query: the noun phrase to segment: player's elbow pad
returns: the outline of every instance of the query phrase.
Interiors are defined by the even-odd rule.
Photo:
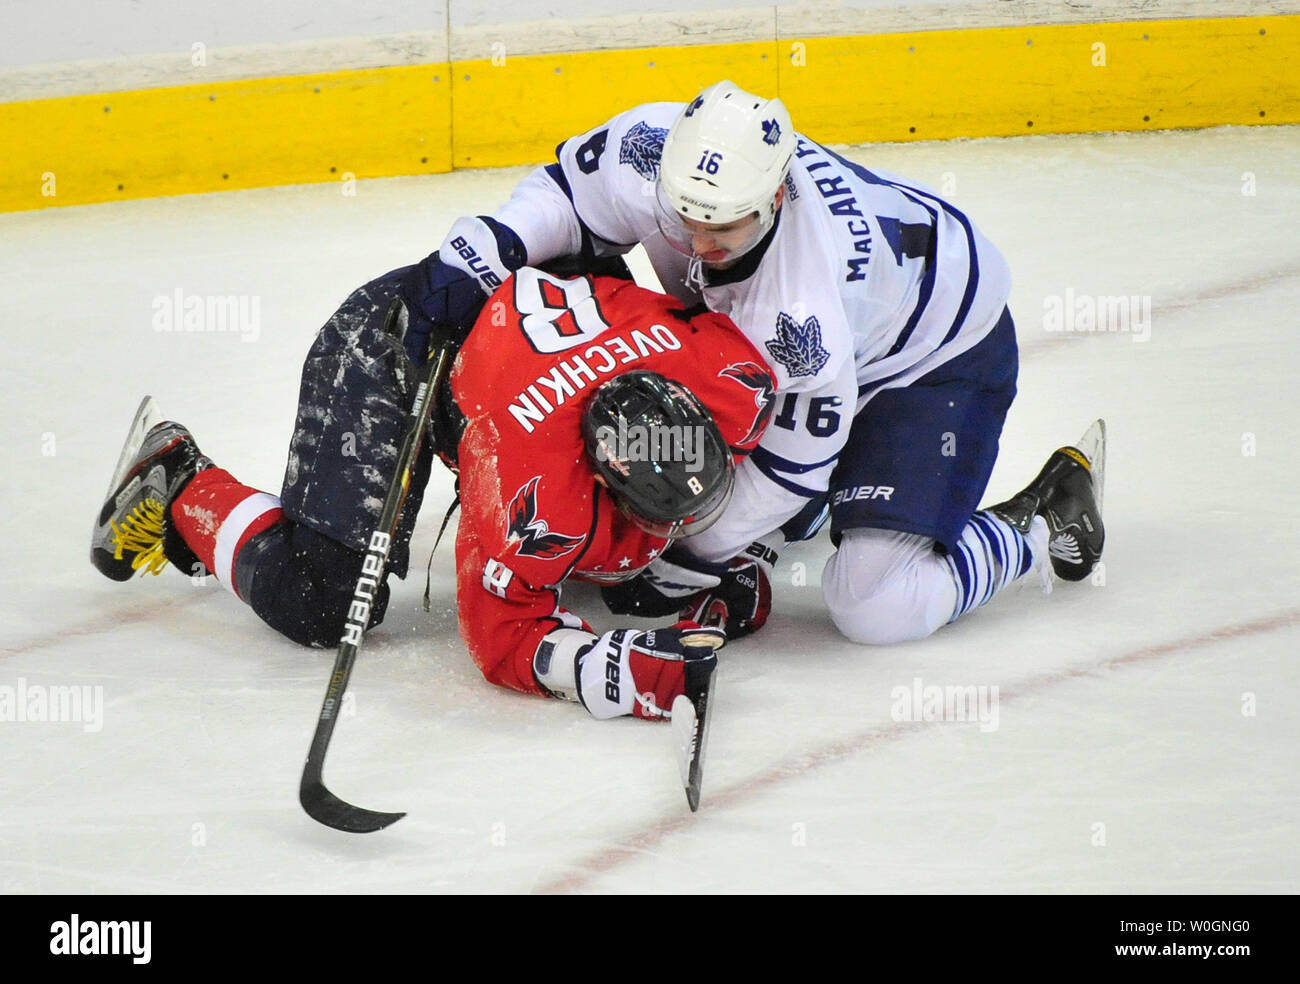
[[[533,657],[533,670],[535,679],[545,692],[551,696],[566,700],[578,701],[578,657],[599,638],[593,633],[578,629],[560,628],[552,631],[542,638]]]

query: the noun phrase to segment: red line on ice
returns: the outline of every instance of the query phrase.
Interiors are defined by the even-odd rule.
[[[208,596],[203,590],[196,590],[193,595],[179,598],[174,596],[162,599],[152,604],[121,611],[102,613],[81,625],[51,631],[37,635],[18,645],[10,646],[0,646],[0,654],[5,656],[26,654],[53,646],[72,638],[96,635],[131,623],[147,621],[200,600]]]
[[[1087,665],[1044,674],[1000,691],[1000,701],[1022,697],[1065,682],[1095,675],[1101,671],[1152,661],[1174,653],[1202,648],[1246,636],[1257,635],[1300,624],[1300,607],[1266,618],[1234,624],[1176,640],[1139,648],[1124,654]],[[703,805],[706,813],[735,805],[787,780],[800,778],[824,766],[838,762],[859,751],[884,744],[917,729],[913,722],[890,722],[775,764],[774,766],[713,793],[706,788]],[[574,863],[575,872],[543,883],[535,890],[541,893],[579,892],[589,887],[596,877],[655,848],[670,835],[689,828],[698,818],[684,810],[679,814],[653,823],[624,837],[620,843],[597,851]]]

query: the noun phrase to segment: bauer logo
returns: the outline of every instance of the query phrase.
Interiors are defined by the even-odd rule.
[[[995,685],[927,685],[918,677],[913,679],[911,686],[897,686],[891,689],[891,718],[897,722],[911,721],[940,722],[978,722],[980,731],[985,733],[996,731],[999,725],[999,687]]]
[[[369,623],[372,605],[377,591],[382,581],[386,561],[390,545],[390,537],[385,532],[373,531],[369,546],[362,565],[362,574],[356,585],[353,598],[349,606],[344,631],[341,642],[359,646],[363,634]]]
[[[178,286],[170,295],[155,295],[152,304],[153,311],[152,324],[154,331],[161,333],[221,333],[238,335],[245,342],[256,341],[260,336],[260,295],[242,295],[187,294]]]
[[[502,280],[496,273],[492,271],[487,262],[467,241],[464,237],[457,237],[451,240],[450,245],[465,263],[470,271],[478,278],[489,292],[502,285]]]
[[[50,954],[58,956],[129,956],[135,965],[149,964],[151,958],[151,922],[147,920],[124,921],[82,921],[78,913],[73,913],[68,921],[57,921],[51,924]]]
[[[876,486],[869,485],[852,487],[836,491],[832,497],[831,506],[837,506],[843,503],[860,500],[883,499],[890,502],[896,489],[891,486]]]
[[[605,668],[605,697],[611,703],[617,705],[621,703],[620,679],[621,671],[621,661],[619,652],[611,648],[607,652],[607,656]]]
[[[685,202],[696,207],[710,211],[717,211],[719,206],[715,203],[707,202],[685,195],[679,195],[680,199]]]

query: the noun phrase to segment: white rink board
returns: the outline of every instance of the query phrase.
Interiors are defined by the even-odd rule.
[[[1093,0],[1085,5],[1046,0],[851,0],[761,3],[732,0],[592,0],[579,4],[554,0],[282,0],[272,5],[253,0],[101,0],[89,5],[83,0],[0,0],[6,31],[0,35],[0,69],[45,63],[186,52],[196,40],[212,48],[291,43],[336,38],[393,35],[414,31],[449,31],[531,24],[530,33],[566,32],[565,24],[596,18],[629,18],[651,23],[669,19],[681,24],[735,12],[762,19],[774,14],[808,33],[861,33],[1042,23],[1111,21],[1173,17],[1259,16],[1297,12],[1297,0]],[[523,34],[508,40],[526,42]]]
[[[0,687],[102,686],[102,724],[0,721],[0,892],[709,892],[1295,892],[1300,886],[1300,844],[1295,835],[1300,764],[1300,602],[1295,311],[1300,308],[1300,127],[1053,137],[854,148],[850,157],[947,190],[1010,259],[1023,365],[987,502],[1006,496],[1099,413],[1110,425],[1105,586],[1062,585],[1048,598],[1028,584],[921,643],[868,650],[840,640],[823,614],[817,578],[830,546],[824,537],[781,556],[768,628],[724,650],[702,810],[687,814],[665,728],[637,721],[595,722],[577,707],[496,690],[482,680],[456,634],[450,544],[433,559],[433,614],[420,611],[421,576],[396,584],[387,622],[367,638],[352,682],[356,716],[342,718],[325,771],[333,791],[368,808],[410,811],[389,831],[359,838],[318,827],[296,805],[297,782],[334,653],[300,649],[269,631],[229,593],[173,574],[120,586],[102,579],[86,561],[88,531],[132,411],[144,391],[193,430],[205,451],[247,483],[277,491],[294,412],[299,366],[315,330],[354,284],[429,253],[457,214],[489,211],[525,172],[469,172],[361,183],[354,199],[317,185],[0,215],[0,295],[5,299],[0,520],[9,552],[1,570]],[[152,301],[175,291],[260,298],[257,338],[154,332]],[[1044,299],[1074,294],[1150,296],[1150,336],[1046,333]],[[923,684],[999,687],[998,724],[893,721],[891,689]],[[451,487],[435,475],[413,550],[413,569],[426,558]],[[607,627],[592,590],[565,592],[568,603]]]
[[[283,0],[269,5],[256,0],[101,0],[89,5],[83,0],[0,0],[0,102],[293,74],[601,49],[730,43],[825,36],[1170,18],[1260,16],[1300,13],[1300,0],[1095,0],[1084,5],[1048,0],[853,0],[759,3],[737,0],[591,0],[580,5],[550,0]]]

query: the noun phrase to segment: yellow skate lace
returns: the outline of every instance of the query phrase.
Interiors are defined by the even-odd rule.
[[[124,552],[133,552],[132,570],[141,570],[149,574],[158,575],[169,563],[163,552],[163,530],[164,508],[163,503],[151,498],[146,498],[125,517],[120,525],[115,521],[111,521],[113,532],[114,559],[122,560]]]

